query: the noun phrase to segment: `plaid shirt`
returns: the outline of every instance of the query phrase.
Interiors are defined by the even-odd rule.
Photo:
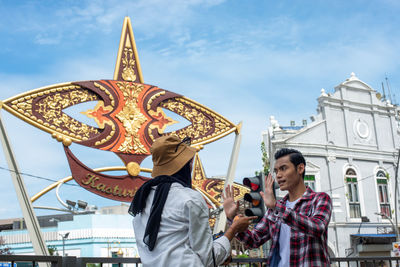
[[[268,265],[275,261],[271,259],[279,252],[279,248],[278,244],[281,224],[285,223],[291,228],[290,243],[290,266],[329,266],[329,257],[327,243],[327,238],[328,226],[331,215],[332,202],[328,194],[321,192],[315,192],[308,187],[306,191],[296,204],[293,209],[286,208],[285,204],[288,199],[288,195],[276,203],[275,209],[269,209],[260,222],[256,225],[252,231],[246,231],[235,236],[249,247],[256,248],[260,246],[270,239],[272,239],[272,243],[268,260]]]

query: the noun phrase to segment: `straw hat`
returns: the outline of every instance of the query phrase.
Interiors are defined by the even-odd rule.
[[[188,162],[193,158],[196,152],[195,148],[191,147],[182,141],[177,135],[173,135],[159,137],[155,140],[151,148],[152,159],[153,161],[153,165],[152,178],[161,175],[171,175],[177,172]]]

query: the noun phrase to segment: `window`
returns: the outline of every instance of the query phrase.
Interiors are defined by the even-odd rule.
[[[389,199],[388,190],[388,183],[386,175],[384,171],[381,170],[377,172],[376,177],[377,184],[378,188],[378,196],[380,207],[380,212],[391,218],[391,212]]]
[[[361,216],[361,212],[359,199],[358,188],[357,175],[354,169],[349,168],[346,172],[345,178],[347,189],[350,213],[350,218],[360,218]]]
[[[315,175],[305,175],[304,180],[304,184],[309,187],[314,191],[315,191]]]

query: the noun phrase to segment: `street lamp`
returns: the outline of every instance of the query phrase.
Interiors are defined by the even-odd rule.
[[[78,200],[77,203],[78,204],[78,208],[83,209],[83,210],[86,209],[86,208],[88,204],[87,202],[80,200]]]
[[[68,204],[68,209],[73,210],[75,209],[76,203],[75,201],[67,200],[66,199],[67,206]]]
[[[392,225],[394,232],[396,236],[396,241],[399,241],[399,235],[397,227],[396,227],[390,217],[383,213],[381,213],[375,212],[375,214],[385,218],[389,220]]]
[[[87,202],[80,200],[75,201],[67,200],[66,201],[66,202],[68,209],[74,211],[78,209],[86,210],[85,209],[87,208],[88,204]]]
[[[65,233],[64,235],[62,234],[58,234],[62,237],[63,249],[63,256],[65,256],[65,239],[67,239],[70,233],[71,232],[69,232]]]

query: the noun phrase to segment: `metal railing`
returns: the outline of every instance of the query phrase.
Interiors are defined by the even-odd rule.
[[[0,255],[0,266],[4,267],[9,266],[12,267],[20,265],[31,266],[39,266],[36,264],[41,263],[50,263],[52,267],[67,267],[67,265],[63,265],[63,260],[67,257],[57,256],[46,256],[24,255]],[[9,264],[8,266],[6,265],[4,264]]]
[[[331,266],[347,266],[368,267],[396,267],[400,266],[400,257],[392,257],[386,256],[376,257],[367,256],[363,257],[343,257],[331,258]]]
[[[120,258],[100,257],[96,257],[48,256],[18,255],[0,255],[0,267],[34,267],[43,262],[45,263],[49,263],[51,267],[107,267],[105,266],[114,267],[129,267],[133,266],[137,267],[141,266],[140,258]],[[331,258],[331,266],[346,267],[350,266],[365,267],[396,267],[400,266],[400,257],[376,256],[378,257],[343,257]],[[267,259],[263,258],[234,258],[228,266],[259,267],[267,266],[266,263]]]

